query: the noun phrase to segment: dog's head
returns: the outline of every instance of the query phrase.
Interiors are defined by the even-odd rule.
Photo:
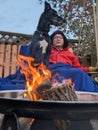
[[[63,24],[65,21],[61,18],[63,17],[61,17],[56,13],[58,12],[51,8],[51,7],[49,3],[45,2],[45,7],[44,11],[41,16],[39,20],[39,21],[38,25],[37,30],[48,33],[50,30],[50,25],[59,26]]]
[[[45,8],[44,12],[46,15],[47,20],[48,18],[48,23],[49,21],[51,25],[59,26],[63,24],[65,21],[63,18],[58,15],[56,10],[52,9],[49,3],[45,2]]]

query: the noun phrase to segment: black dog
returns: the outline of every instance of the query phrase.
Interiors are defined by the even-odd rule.
[[[58,16],[57,12],[53,9],[51,7],[49,4],[50,3],[45,2],[45,8],[43,13],[41,14],[37,28],[37,29],[34,34],[32,38],[32,41],[30,45],[30,56],[34,58],[35,58],[35,63],[39,63],[43,62],[46,65],[48,65],[48,59],[50,51],[50,43],[51,43],[48,32],[50,31],[50,25],[52,25],[59,26],[63,24],[64,20],[59,16]],[[41,43],[40,40],[41,42],[44,38],[47,42]]]

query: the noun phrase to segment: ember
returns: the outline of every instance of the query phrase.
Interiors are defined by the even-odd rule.
[[[26,88],[28,91],[28,95],[31,100],[36,100],[40,98],[38,97],[37,96],[37,92],[36,90],[39,85],[42,84],[43,81],[47,79],[51,78],[51,73],[46,67],[43,63],[38,64],[34,64],[32,67],[32,63],[36,60],[35,59],[31,57],[27,57],[22,55],[18,55],[17,61],[21,68],[21,73],[25,75],[26,81]]]

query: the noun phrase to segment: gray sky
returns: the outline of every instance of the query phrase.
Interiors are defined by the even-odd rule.
[[[4,31],[17,33],[28,34],[32,35],[36,29],[40,16],[44,10],[44,2],[41,4],[40,5],[39,0],[0,0],[0,31]],[[49,33],[50,34],[57,29],[55,26],[52,26],[52,27]]]
[[[0,0],[0,31],[5,31],[19,33],[29,34],[33,34],[33,33],[36,29],[36,27],[38,23],[39,18],[44,9],[44,3],[43,3],[40,5],[38,0]]]
[[[0,0],[0,31],[4,31],[13,32],[17,33],[28,34],[32,35],[36,29],[41,13],[44,11],[44,2],[41,4],[39,4],[39,0]],[[52,26],[52,27],[49,33],[50,34],[57,29],[55,26]],[[69,35],[69,37],[74,38],[72,35]]]

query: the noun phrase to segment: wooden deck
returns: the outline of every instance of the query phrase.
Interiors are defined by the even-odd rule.
[[[0,78],[2,78],[15,73],[18,67],[18,65],[16,61],[17,56],[19,53],[21,45],[24,45],[31,41],[32,37],[32,35],[29,35],[17,33],[6,32],[0,31]]]
[[[14,74],[15,73],[18,67],[18,65],[16,61],[16,58],[19,53],[19,52],[21,45],[16,45],[6,44],[8,45],[4,44],[0,44],[0,75],[1,79],[3,77],[9,76],[7,75]]]

